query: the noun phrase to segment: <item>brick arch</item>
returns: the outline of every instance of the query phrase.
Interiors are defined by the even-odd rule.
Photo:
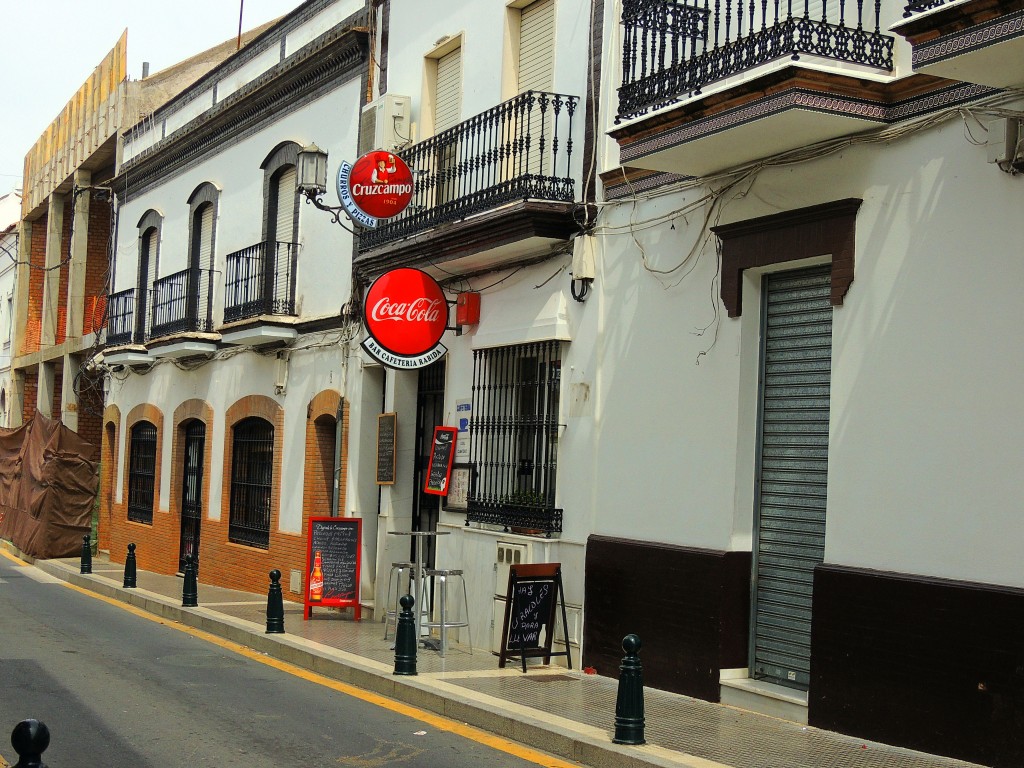
[[[338,508],[341,515],[345,514],[346,487],[345,482],[348,454],[348,404],[337,390],[324,390],[313,397],[307,409],[303,483],[303,531],[307,530],[309,516],[325,516],[330,514],[333,488],[336,430],[341,429],[340,482]],[[341,408],[341,424],[337,422]]]
[[[168,569],[166,552],[168,533],[168,516],[165,510],[160,509],[159,501],[163,470],[164,415],[158,407],[149,403],[142,403],[132,408],[124,419],[125,449],[120,461],[123,472],[121,503],[115,506],[111,522],[110,556],[113,562],[124,562],[128,543],[136,543],[137,566],[141,569],[162,573],[175,572]],[[152,525],[127,520],[127,511],[132,427],[142,421],[148,421],[155,426],[157,433],[154,485],[154,511]]]
[[[301,594],[289,592],[289,569],[304,569],[305,551],[302,535],[280,532],[281,476],[284,448],[284,410],[278,402],[269,397],[261,395],[247,395],[234,403],[226,410],[222,472],[221,513],[219,519],[205,519],[204,524],[211,530],[208,538],[205,527],[203,533],[203,553],[208,552],[207,546],[215,548],[216,553],[213,557],[207,556],[203,566],[204,580],[226,587],[253,592],[264,592],[267,588],[268,580],[267,575],[271,569],[278,569],[285,575],[281,585],[286,599],[301,600]],[[234,543],[228,540],[233,450],[233,428],[242,420],[251,417],[263,418],[274,426],[274,473],[271,496],[271,513],[269,547],[265,550]]]
[[[184,428],[187,422],[197,419],[205,424],[205,440],[202,470],[203,474],[201,500],[204,522],[210,511],[209,490],[212,473],[212,442],[214,413],[212,405],[208,402],[200,399],[191,399],[183,402],[175,409],[171,422],[173,426],[170,472],[171,480],[169,503],[170,521],[171,550],[177,557],[176,543],[180,542],[181,530],[181,515],[183,476],[185,453]],[[202,530],[202,523],[200,529],[200,545],[199,560],[204,561]]]
[[[102,415],[99,502],[99,515],[97,535],[97,545],[99,549],[110,550],[111,529],[114,510],[114,490],[116,481],[118,462],[118,451],[121,423],[120,409],[112,403],[105,408]]]

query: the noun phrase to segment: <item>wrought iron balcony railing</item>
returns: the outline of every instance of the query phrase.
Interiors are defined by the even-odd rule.
[[[107,303],[106,343],[109,347],[136,343],[142,338],[137,332],[135,317],[135,310],[136,288],[131,288],[109,296]]]
[[[778,59],[810,55],[889,70],[893,68],[893,37],[880,33],[881,0],[783,0],[699,0],[689,3],[672,0],[623,0],[622,19],[623,28],[622,77],[616,122],[636,117],[700,92],[704,86]]]
[[[152,311],[149,338],[156,338],[184,332],[208,332],[212,330],[212,293],[213,271],[190,268],[159,279],[154,282],[151,301]]]
[[[414,189],[411,204],[403,213],[360,235],[360,251],[367,251],[443,223],[454,221],[517,200],[532,199],[572,202],[576,196],[571,167],[573,147],[573,120],[580,97],[544,92],[528,91],[398,153],[414,172]]]
[[[905,7],[903,17],[909,17],[915,13],[920,13],[944,5],[952,0],[910,0]]]
[[[262,242],[230,254],[226,258],[224,322],[231,322],[264,315],[295,315],[295,282],[298,248],[298,244],[285,242]]]

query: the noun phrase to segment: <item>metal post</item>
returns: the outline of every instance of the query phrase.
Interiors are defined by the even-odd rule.
[[[644,734],[644,712],[642,666],[638,655],[641,645],[640,638],[634,634],[629,634],[622,640],[622,647],[626,655],[623,659],[620,668],[620,676],[616,704],[614,744],[640,745],[645,743]]]
[[[185,559],[182,600],[182,607],[198,607],[198,594],[196,566],[191,555],[187,555]]]
[[[81,559],[80,574],[92,574],[92,561],[90,535],[87,534],[83,536],[83,541],[81,553]]]
[[[26,719],[17,724],[12,732],[11,744],[20,758],[13,768],[46,768],[41,756],[48,746],[50,741],[49,730],[45,724],[34,719]]]
[[[281,574],[280,570],[274,569],[269,574],[271,583],[268,590],[266,633],[285,633],[283,600],[282,589],[280,584]]]
[[[416,624],[412,610],[416,599],[409,593],[400,598],[401,611],[396,624],[395,661],[394,675],[417,675],[416,661],[417,647]]]
[[[131,543],[127,546],[128,551],[125,564],[123,588],[135,588],[137,585],[137,565],[135,552],[136,548],[136,543]]]

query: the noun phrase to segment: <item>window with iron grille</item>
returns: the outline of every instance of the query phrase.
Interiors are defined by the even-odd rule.
[[[555,507],[561,361],[561,344],[556,340],[505,347],[476,350],[474,356],[471,459],[474,478],[468,504],[467,520],[548,534],[561,531],[562,510]]]
[[[265,420],[257,417],[249,417],[238,422],[233,429],[229,532],[229,541],[263,549],[268,549],[271,517],[271,499],[273,480],[273,468],[274,426]]]
[[[153,511],[155,503],[155,485],[157,441],[157,429],[151,422],[141,421],[133,425],[130,431],[129,465],[127,514],[128,520],[151,525],[153,521]]]

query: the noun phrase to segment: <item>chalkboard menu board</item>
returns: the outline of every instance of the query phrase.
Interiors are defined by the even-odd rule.
[[[355,620],[360,620],[359,587],[360,580],[361,518],[313,517],[309,519],[304,619],[310,619],[313,607],[353,607]]]
[[[453,459],[457,433],[457,428],[453,427],[437,426],[434,431],[424,491],[425,493],[439,495],[447,495]]]
[[[397,413],[382,413],[378,417],[377,444],[376,484],[382,485],[395,483],[396,453]]]
[[[568,637],[563,588],[559,563],[543,564],[521,564],[510,567],[499,661],[499,666],[503,669],[508,658],[517,658],[521,660],[523,672],[527,671],[526,659],[544,657],[544,663],[549,664],[552,656],[563,656],[567,658],[568,668],[572,669],[570,650],[567,642],[565,651],[555,652],[551,650],[555,631],[558,604],[561,603],[561,617],[563,628],[563,636]]]

